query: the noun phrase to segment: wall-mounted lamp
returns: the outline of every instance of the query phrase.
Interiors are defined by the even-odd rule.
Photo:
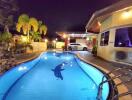
[[[98,20],[98,25],[101,26],[101,24]]]
[[[131,18],[132,16],[132,11],[128,10],[127,10],[122,13],[122,17],[125,19]]]
[[[63,34],[63,37],[64,39],[68,37],[67,36],[66,34]]]

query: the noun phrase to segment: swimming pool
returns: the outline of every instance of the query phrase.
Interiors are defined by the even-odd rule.
[[[45,52],[47,53],[42,53],[39,57],[35,59],[21,64],[15,67],[4,74],[0,79],[0,100],[96,100],[97,95],[98,91],[98,87],[102,79],[103,75],[103,73],[91,65],[88,64],[84,62],[77,57],[73,54],[66,52],[61,53],[51,52]],[[105,83],[103,86],[102,96],[102,100],[106,100],[109,94],[109,84]]]

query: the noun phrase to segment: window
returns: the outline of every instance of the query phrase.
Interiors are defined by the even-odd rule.
[[[132,47],[132,27],[127,27],[125,28],[121,28],[116,30],[115,41],[115,47]]]
[[[101,34],[101,37],[100,46],[107,46],[109,41],[109,31],[106,32]]]

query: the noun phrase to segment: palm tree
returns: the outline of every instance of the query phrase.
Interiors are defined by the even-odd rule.
[[[16,26],[17,31],[20,32],[22,31],[20,30],[22,30],[24,34],[28,36],[28,41],[29,39],[29,32],[31,29],[30,24],[29,26],[29,21],[30,19],[28,15],[24,14],[23,14],[19,16],[17,25]]]
[[[46,35],[47,31],[47,26],[45,25],[43,25],[42,21],[39,21],[39,30],[40,34],[42,34]]]
[[[22,30],[24,34],[28,36],[28,40],[29,40],[29,36],[31,31],[36,32],[38,31],[38,24],[39,26],[37,19],[32,17],[33,18],[29,18],[29,16],[25,14],[22,14],[18,19],[18,24],[17,22],[16,28],[18,32],[22,32],[20,31]]]
[[[32,17],[31,19],[30,17],[29,24],[30,26],[32,31],[35,32],[37,32],[39,27],[39,23],[38,23],[37,19]]]
[[[42,40],[41,35],[39,32],[31,32],[32,34],[32,40],[35,40],[33,41],[38,42],[39,41],[40,42]]]
[[[29,36],[31,33],[32,39],[36,41],[37,39],[37,41],[40,40],[41,40],[41,36],[42,34],[46,35],[47,31],[47,29],[46,25],[43,25],[42,21],[38,21],[37,19],[33,17],[29,18],[29,16],[25,14],[23,14],[19,16],[17,25],[16,26],[17,31],[19,32],[23,31],[24,34],[28,36],[28,40],[29,40]]]
[[[47,29],[46,25],[41,25],[39,29],[39,32],[42,34],[46,35],[47,31]]]
[[[44,34],[45,36],[47,32],[47,28],[46,25],[43,25],[42,21],[38,21],[38,26],[36,30],[36,31],[32,31],[31,33],[32,35],[32,39],[35,41],[41,41],[42,39],[41,35]],[[39,31],[37,31],[37,30],[38,30]]]

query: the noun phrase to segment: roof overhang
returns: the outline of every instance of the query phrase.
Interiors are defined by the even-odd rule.
[[[121,0],[121,1],[114,4],[105,8],[95,12],[92,16],[88,23],[87,24],[85,28],[88,30],[86,31],[96,32],[94,33],[99,33],[100,31],[100,23],[98,23],[104,20],[110,16],[111,16],[113,12],[118,11],[125,8],[132,6],[132,0]]]

